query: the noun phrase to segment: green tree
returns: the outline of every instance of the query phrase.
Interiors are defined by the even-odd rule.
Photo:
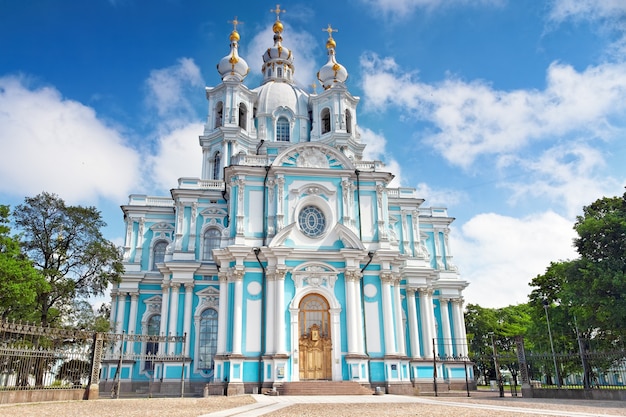
[[[593,349],[608,349],[618,344],[623,344],[626,333],[626,194],[621,197],[604,197],[583,208],[583,216],[578,216],[574,228],[578,235],[574,244],[580,256],[576,259],[551,263],[545,273],[534,278],[530,284],[533,288],[529,298],[537,316],[544,314],[544,302],[548,307],[550,321],[555,332],[555,350],[577,350],[579,336],[593,343]]]
[[[33,266],[32,262],[22,253],[18,237],[10,235],[9,219],[10,211],[9,206],[0,205],[0,318],[4,320],[10,319],[19,320],[28,320],[38,294],[47,291],[49,286],[43,276]]]
[[[39,293],[36,302],[40,321],[44,324],[53,323],[68,316],[72,312],[76,300],[83,300],[103,294],[109,283],[119,282],[123,269],[120,249],[102,236],[101,229],[106,226],[99,211],[95,207],[69,206],[58,196],[45,192],[34,197],[26,197],[24,204],[18,206],[13,214],[15,223],[22,233],[23,247],[35,266],[45,278],[49,285],[48,289]]]
[[[499,359],[499,367],[507,367],[512,370],[517,368],[516,364],[515,337],[525,335],[532,324],[529,306],[526,304],[514,305],[496,309],[486,308],[473,304],[468,304],[465,313],[465,321],[468,340],[470,357],[474,360],[478,375],[483,375],[490,378],[495,378],[495,366],[493,360],[493,351],[495,346]]]

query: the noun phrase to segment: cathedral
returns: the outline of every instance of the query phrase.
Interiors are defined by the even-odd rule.
[[[120,348],[120,360],[103,361],[100,385],[115,378],[135,390],[150,383],[184,383],[186,390],[228,395],[267,392],[298,381],[350,381],[369,388],[382,387],[389,393],[413,393],[418,387],[441,384],[465,386],[468,366],[462,292],[468,283],[459,277],[448,240],[451,221],[445,208],[426,207],[414,188],[390,188],[393,177],[381,161],[362,160],[365,145],[360,140],[357,107],[360,100],[346,89],[347,69],[339,63],[332,27],[328,26],[327,61],[317,72],[321,92],[306,92],[294,80],[296,51],[290,50],[278,6],[272,36],[263,57],[261,85],[251,89],[243,83],[250,69],[238,50],[239,36],[236,19],[230,37],[230,52],[216,65],[222,83],[205,89],[209,112],[199,139],[198,157],[202,159],[201,178],[180,178],[169,196],[132,195],[122,208],[126,229],[124,252],[125,274],[112,290],[111,325],[117,334],[172,336],[157,343],[138,337]]]

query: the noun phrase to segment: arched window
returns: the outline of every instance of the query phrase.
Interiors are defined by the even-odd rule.
[[[324,134],[330,132],[331,125],[330,120],[330,111],[328,108],[324,108],[321,113],[321,129],[322,129],[321,133]]]
[[[282,77],[283,72],[281,67],[278,67],[277,70],[277,77]]]
[[[154,270],[158,270],[157,265],[159,263],[163,263],[164,261],[166,250],[169,242],[164,241],[160,241],[155,243],[153,247],[153,261],[151,269]]]
[[[346,129],[347,133],[351,133],[352,129],[352,116],[350,111],[346,109],[345,113]]]
[[[215,228],[210,228],[205,231],[204,236],[203,255],[202,259],[208,261],[213,261],[213,249],[219,248],[221,244],[221,233],[219,229]]]
[[[321,337],[325,337],[329,336],[330,328],[330,320],[329,305],[325,298],[317,294],[309,294],[302,299],[299,308],[299,317],[300,337],[307,335],[312,325],[317,325],[319,328]]]
[[[148,319],[146,332],[145,333],[150,336],[158,336],[160,331],[160,327],[161,317],[159,314],[155,314]],[[146,342],[145,353],[149,355],[155,355],[158,353],[159,343],[157,342],[150,342]],[[149,358],[145,361],[145,365],[144,369],[149,371],[153,371],[153,361]]]
[[[287,118],[280,116],[276,123],[276,140],[279,141],[290,142],[290,135],[289,128],[290,130],[289,122]]]
[[[199,326],[198,343],[198,352],[199,356],[198,361],[198,368],[200,369],[209,370],[214,368],[213,359],[217,350],[218,317],[218,314],[216,310],[210,308],[204,310],[201,314]]]
[[[212,176],[214,180],[216,180],[220,179],[221,157],[219,152],[216,152],[213,159],[213,174]]]
[[[222,102],[218,102],[216,106],[215,115],[215,127],[217,128],[223,125],[223,104]]]
[[[247,126],[247,108],[245,104],[244,103],[240,103],[239,108],[239,127],[245,130]]]

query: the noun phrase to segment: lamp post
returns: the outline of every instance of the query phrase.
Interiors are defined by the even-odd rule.
[[[548,314],[548,310],[549,304],[545,298],[542,302],[544,309],[546,317],[547,324],[552,354],[555,371],[555,375],[557,387],[561,388],[561,383],[557,364],[555,352],[553,342],[551,331],[550,323]]]

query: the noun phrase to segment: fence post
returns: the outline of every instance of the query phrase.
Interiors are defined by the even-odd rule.
[[[102,357],[103,343],[103,337],[101,333],[94,333],[93,340],[91,362],[91,371],[88,384],[87,400],[99,399],[99,388],[100,370]]]
[[[181,392],[180,397],[183,398],[184,396],[184,387],[185,367],[185,356],[184,356],[186,340],[187,333],[185,332],[183,336],[183,341],[181,354],[182,358],[182,362],[181,381]]]

